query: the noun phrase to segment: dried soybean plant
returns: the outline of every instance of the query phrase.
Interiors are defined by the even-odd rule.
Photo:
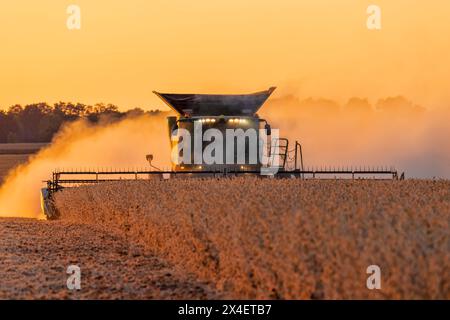
[[[56,195],[56,203],[64,220],[92,224],[124,236],[130,241],[141,243],[149,250],[166,259],[179,268],[213,284],[229,298],[321,299],[362,298],[389,299],[450,298],[450,254],[449,249],[450,181],[409,180],[405,181],[329,181],[289,179],[264,179],[243,177],[230,179],[149,180],[114,182],[68,189]],[[366,267],[374,264],[380,266],[382,274],[382,290],[369,290],[366,286]]]

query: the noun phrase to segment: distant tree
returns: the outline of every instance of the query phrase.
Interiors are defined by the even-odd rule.
[[[11,106],[8,111],[8,114],[12,115],[16,115],[21,113],[23,110],[22,106],[18,104]]]
[[[62,124],[66,121],[64,118],[57,114],[49,114],[41,119],[39,123],[37,134],[39,143],[40,142],[47,142],[52,140],[54,134],[58,131]]]
[[[113,104],[98,103],[93,106],[80,103],[62,102],[57,102],[53,106],[43,102],[39,103],[29,104],[24,107],[18,104],[12,106],[6,111],[0,111],[0,143],[33,142],[49,142],[64,123],[84,118],[93,123],[116,121],[126,116],[139,116],[147,113],[152,115],[160,112],[158,110],[146,112],[139,108],[137,108],[124,112],[120,112],[118,107]]]
[[[364,99],[355,97],[351,97],[353,98],[350,98],[346,105],[345,104],[344,110],[354,114],[362,114],[371,112],[373,110],[371,105],[368,100],[369,99]]]
[[[411,101],[402,96],[397,96],[395,97],[390,97],[383,99],[378,100],[376,106],[377,110],[384,112],[388,112],[392,114],[397,114],[410,115],[419,114],[426,110],[422,107],[415,104]]]
[[[125,116],[132,116],[130,117],[140,116],[144,114],[144,111],[140,108],[132,108],[134,109],[129,109],[131,110],[126,111]]]
[[[52,108],[45,103],[38,103],[34,104],[26,105],[22,111],[18,119],[19,131],[19,135],[20,139],[29,142],[41,142],[39,134],[41,121],[47,116],[50,116]]]
[[[7,121],[7,115],[5,111],[1,110],[0,111],[0,143],[6,143],[7,141],[7,135],[8,133],[6,125]]]

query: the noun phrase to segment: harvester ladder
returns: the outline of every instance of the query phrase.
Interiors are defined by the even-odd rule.
[[[279,165],[280,168],[285,169],[287,157],[289,143],[288,139],[284,138],[274,138],[273,140],[272,138],[271,162],[273,165],[275,157],[279,157],[280,162]]]

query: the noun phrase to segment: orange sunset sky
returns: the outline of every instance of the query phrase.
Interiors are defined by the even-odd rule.
[[[166,107],[150,91],[240,93],[265,89],[273,85],[279,86],[276,95],[294,93],[302,97],[323,97],[344,101],[353,96],[367,97],[372,101],[386,96],[403,95],[421,105],[432,107],[450,103],[450,1],[446,0],[339,0],[281,0],[275,1],[257,0],[207,0],[76,0],[72,1],[50,0],[15,0],[0,3],[0,108],[4,109],[15,103],[78,101],[91,104],[101,102],[118,104],[122,109],[139,106],[145,109]],[[366,26],[366,9],[372,3],[382,8],[382,31],[369,31]],[[81,30],[68,30],[66,26],[66,9],[72,3],[81,7]]]

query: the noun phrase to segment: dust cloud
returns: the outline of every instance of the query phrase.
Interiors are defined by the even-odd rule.
[[[168,134],[165,118],[167,114],[163,113],[159,115],[151,115],[131,116],[122,120],[113,122],[105,120],[102,124],[93,125],[83,119],[66,125],[55,137],[50,145],[35,155],[26,163],[17,167],[11,171],[0,189],[0,217],[24,217],[43,218],[40,208],[40,189],[45,185],[43,181],[48,180],[55,169],[89,169],[106,168],[131,169],[137,168],[148,169],[149,165],[145,157],[146,154],[154,154],[154,160],[152,164],[158,167],[168,169],[170,164],[170,150]]]
[[[301,142],[303,149],[305,165],[310,167],[341,166],[393,166],[400,172],[405,172],[407,178],[450,178],[450,127],[448,123],[450,119],[450,107],[446,106],[431,108],[422,107],[402,96],[390,97],[371,102],[363,98],[352,98],[343,104],[323,98],[313,98],[301,99],[293,95],[286,94],[281,97],[269,100],[261,110],[260,115],[268,120],[274,128],[280,128],[280,136]]]

